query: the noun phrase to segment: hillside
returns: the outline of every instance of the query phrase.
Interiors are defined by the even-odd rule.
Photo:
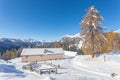
[[[91,56],[87,55],[80,55],[73,58],[66,59],[62,60],[49,61],[47,62],[52,62],[54,64],[59,64],[61,68],[59,69],[57,74],[51,73],[53,74],[44,73],[41,75],[39,75],[34,72],[26,71],[27,70],[22,70],[22,66],[26,64],[27,63],[21,63],[21,58],[19,58],[13,59],[8,61],[0,60],[0,80],[32,80],[120,80],[120,63],[120,51],[116,52],[106,53],[105,54],[94,57],[96,58],[91,58]],[[115,77],[110,77],[111,73],[115,73],[116,74]],[[104,57],[105,56],[106,56],[106,60],[105,62],[103,61]]]
[[[64,45],[64,46],[62,46],[63,48],[67,49],[67,50],[71,50],[71,47],[73,51],[76,51],[82,48],[81,47],[82,47],[83,38],[85,37],[80,35],[80,33],[77,33],[78,34],[66,35],[64,36],[59,41],[60,44]],[[114,31],[115,33],[120,34],[120,29],[119,30]],[[104,35],[107,37],[108,33],[104,33]],[[119,41],[118,41],[118,45],[120,45]],[[116,37],[119,38],[119,36]],[[67,47],[67,48],[64,48]],[[66,45],[68,45],[66,46]],[[117,42],[117,41],[116,41]],[[114,43],[113,44],[114,44]],[[65,46],[65,47],[64,46]]]

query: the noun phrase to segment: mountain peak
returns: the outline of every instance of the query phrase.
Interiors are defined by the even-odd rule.
[[[119,29],[113,32],[117,33],[120,33],[120,29]]]
[[[78,34],[69,34],[62,37],[66,37],[73,38],[78,37],[79,38],[80,37],[80,33],[76,33]]]

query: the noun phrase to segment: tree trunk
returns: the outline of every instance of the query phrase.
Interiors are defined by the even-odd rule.
[[[94,52],[92,55],[92,58],[94,58]]]

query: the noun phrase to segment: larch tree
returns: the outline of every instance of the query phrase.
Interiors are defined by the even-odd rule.
[[[21,55],[21,53],[23,49],[22,45],[18,50],[18,57],[22,56]]]
[[[2,58],[2,54],[0,50],[0,60]]]
[[[107,33],[106,38],[107,40],[105,46],[102,46],[101,54],[102,53],[113,51],[113,46],[111,45],[113,45],[113,41],[115,38],[117,34],[118,33],[114,33],[112,30],[111,32]],[[117,41],[114,42],[115,44],[116,42]]]
[[[59,44],[57,43],[56,42],[53,46],[53,48],[59,48]]]
[[[10,51],[8,49],[3,53],[2,58],[2,59],[7,60],[11,59],[10,58],[9,55],[10,57]]]
[[[112,41],[112,47],[111,45],[112,49],[113,50],[115,51],[120,50],[120,34],[117,34],[116,32],[116,34],[112,40],[111,43]]]
[[[11,59],[10,58],[10,51],[7,49],[5,53],[7,60]]]
[[[15,50],[13,48],[11,51],[11,59],[15,58]]]
[[[15,53],[15,57],[18,57],[18,53],[17,49],[14,49]]]
[[[4,51],[1,57],[2,59],[6,60],[6,55]]]
[[[81,31],[82,35],[85,35],[84,40],[82,46],[82,51],[86,54],[91,54],[94,59],[94,55],[97,53],[100,53],[101,51],[101,46],[105,46],[104,45],[106,41],[107,40],[103,34],[103,29],[105,29],[101,27],[100,24],[103,19],[102,15],[101,17],[98,11],[96,10],[94,6],[93,6],[89,8],[86,15],[84,17],[82,21],[81,22]]]

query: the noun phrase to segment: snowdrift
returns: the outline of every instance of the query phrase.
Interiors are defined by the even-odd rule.
[[[77,52],[69,51],[64,51],[65,54],[64,55],[68,56],[73,57],[77,55]]]

